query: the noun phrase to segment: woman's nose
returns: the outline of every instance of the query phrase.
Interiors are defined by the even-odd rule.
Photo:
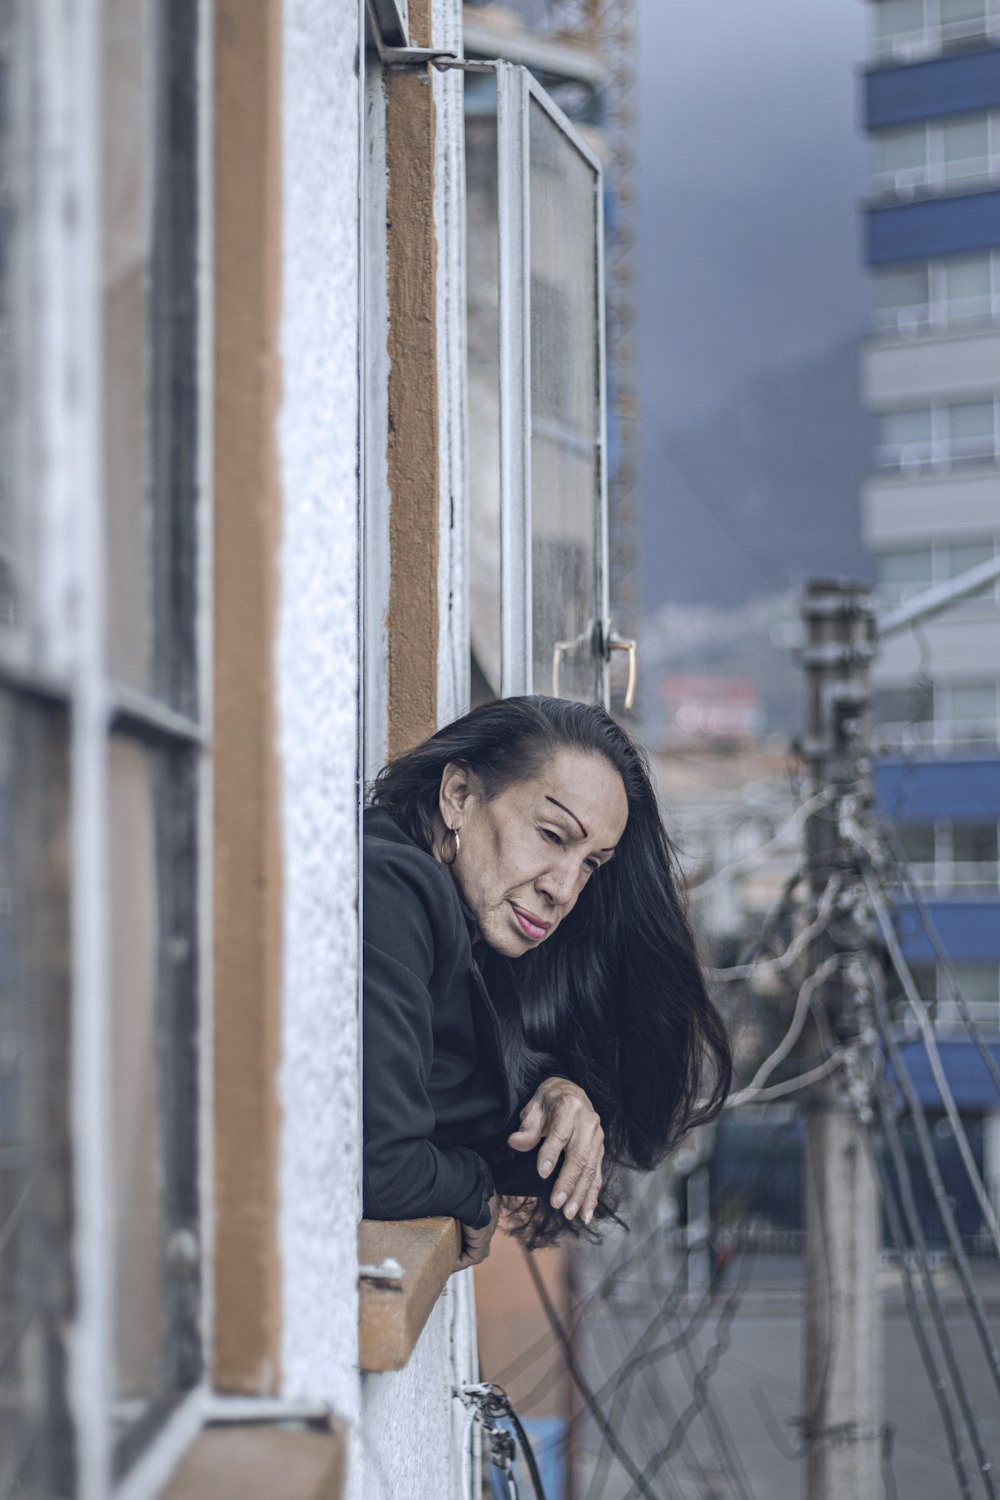
[[[536,884],[537,888],[556,905],[566,905],[574,895],[575,881],[573,869],[561,866],[555,866],[541,874]]]

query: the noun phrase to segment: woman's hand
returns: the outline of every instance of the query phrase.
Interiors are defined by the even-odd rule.
[[[532,1098],[522,1111],[520,1128],[508,1137],[508,1144],[517,1151],[529,1151],[541,1142],[537,1163],[538,1174],[545,1179],[554,1171],[560,1155],[564,1152],[564,1161],[551,1196],[552,1207],[563,1210],[566,1219],[571,1220],[579,1213],[584,1223],[589,1224],[595,1210],[602,1182],[602,1164],[604,1152],[604,1135],[600,1120],[584,1090],[567,1079],[552,1076],[541,1083]]]
[[[478,1230],[462,1224],[463,1241],[461,1254],[454,1268],[455,1271],[479,1264],[487,1258],[490,1252],[490,1242],[497,1227],[500,1209],[500,1200],[495,1192],[489,1201],[490,1219],[487,1225]]]

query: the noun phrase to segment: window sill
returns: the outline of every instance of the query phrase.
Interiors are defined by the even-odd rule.
[[[278,1495],[294,1495],[297,1500],[341,1500],[344,1490],[344,1444],[342,1432],[244,1425],[206,1428],[193,1442],[166,1489],[161,1492],[159,1500],[271,1500]]]
[[[402,1221],[363,1220],[359,1227],[359,1264],[374,1265],[391,1256],[403,1267],[402,1287],[381,1287],[362,1280],[360,1287],[359,1336],[360,1368],[366,1374],[404,1369],[433,1308],[455,1266],[461,1247],[460,1230],[456,1221],[447,1217]]]

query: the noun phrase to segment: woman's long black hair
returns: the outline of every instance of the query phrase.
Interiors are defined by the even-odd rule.
[[[481,965],[501,1018],[507,1063],[523,1103],[545,1075],[560,1074],[581,1085],[599,1115],[605,1135],[606,1163],[649,1170],[690,1128],[715,1117],[731,1086],[731,1055],[724,1024],[707,991],[679,889],[676,863],[659,811],[645,755],[618,723],[600,706],[538,696],[506,698],[477,707],[383,768],[370,796],[410,836],[430,849],[443,769],[451,762],[473,773],[486,800],[539,773],[561,748],[600,755],[621,774],[628,801],[628,822],[614,858],[587,882],[574,908],[549,939],[515,960],[490,950]],[[542,1198],[524,1201],[520,1217],[522,1235],[531,1246],[553,1239],[565,1223]],[[614,1213],[615,1191],[607,1170],[596,1217]]]

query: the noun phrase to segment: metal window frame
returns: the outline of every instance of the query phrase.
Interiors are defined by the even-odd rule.
[[[594,523],[594,598],[597,611],[594,628],[595,697],[608,703],[607,639],[610,633],[609,611],[603,169],[602,163],[556,103],[525,67],[502,61],[476,65],[480,71],[494,71],[497,85],[499,362],[501,697],[532,692],[533,628],[531,453],[532,425],[531,372],[530,198],[531,174],[529,119],[532,102],[540,107],[594,174],[594,251],[596,314],[596,415]]]

